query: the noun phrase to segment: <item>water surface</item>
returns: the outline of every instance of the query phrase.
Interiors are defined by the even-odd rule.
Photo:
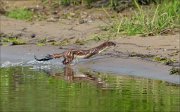
[[[168,83],[164,81],[148,79],[147,78],[133,77],[121,74],[115,74],[99,72],[93,71],[89,69],[84,69],[74,68],[70,66],[63,68],[58,67],[51,69],[35,69],[31,66],[24,67],[20,66],[16,66],[12,67],[2,68],[0,70],[1,73],[0,78],[0,112],[19,112],[23,111],[30,112],[125,112],[129,111],[142,112],[162,111],[171,112],[178,112],[180,109],[179,104],[180,106],[180,86],[176,84]]]

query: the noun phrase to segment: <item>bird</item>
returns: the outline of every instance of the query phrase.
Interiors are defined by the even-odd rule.
[[[43,58],[39,59],[34,55],[35,60],[38,61],[46,61],[54,59],[63,57],[64,58],[62,62],[64,65],[71,64],[74,59],[76,58],[80,58],[87,59],[95,55],[100,53],[106,49],[112,46],[116,46],[116,43],[115,43],[111,41],[107,41],[103,43],[96,47],[88,49],[89,50],[75,49],[69,49],[61,53],[49,54]]]

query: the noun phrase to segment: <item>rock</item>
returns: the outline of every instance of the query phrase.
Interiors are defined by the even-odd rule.
[[[58,20],[53,17],[49,17],[51,18],[47,19],[47,22],[57,22]]]
[[[24,29],[20,30],[24,32],[27,31],[27,28],[23,28]]]
[[[57,42],[55,40],[51,39],[51,40],[46,41],[48,42]]]
[[[36,36],[36,34],[31,34],[31,38],[35,38]]]
[[[79,22],[79,24],[83,24],[88,22],[88,21],[84,19],[80,19]]]

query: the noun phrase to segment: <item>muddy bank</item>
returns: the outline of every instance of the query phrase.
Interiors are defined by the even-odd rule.
[[[1,33],[9,35],[11,34],[15,36],[19,35],[18,36],[18,38],[24,39],[27,43],[28,44],[37,44],[39,41],[40,40],[46,39],[48,41],[61,41],[65,39],[73,40],[82,39],[87,37],[91,35],[91,34],[95,34],[99,33],[99,28],[98,28],[102,23],[102,21],[90,22],[83,24],[79,24],[79,22],[77,21],[71,20],[67,20],[63,19],[59,22],[55,22],[39,21],[30,22],[18,20],[11,19],[4,16],[1,16]]]
[[[131,58],[125,57],[127,58],[121,57],[117,58],[117,57],[106,55],[97,55],[96,57],[89,59],[81,59],[75,62],[74,62],[72,66],[79,68],[88,68],[97,71],[113,73],[115,73],[118,75],[125,75],[137,77],[143,77],[147,78],[160,80],[169,82],[179,84],[180,80],[179,82],[180,76],[178,75],[171,75],[170,76],[169,71],[172,67],[161,64],[143,60],[136,58]],[[63,52],[63,50],[56,47],[49,46],[41,47],[29,45],[25,45],[27,46],[2,46],[1,49],[1,66],[5,67],[8,66],[20,65],[25,66],[32,66],[39,65],[44,66],[49,66],[49,70],[52,66],[56,66],[61,68],[63,67],[62,62],[61,64],[62,59],[56,59],[44,63],[40,63],[34,60],[34,55],[36,55],[39,57],[45,56],[47,54],[52,53]],[[112,52],[111,50],[107,50],[106,53],[108,53]]]

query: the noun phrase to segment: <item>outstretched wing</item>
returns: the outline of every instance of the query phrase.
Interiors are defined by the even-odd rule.
[[[91,50],[88,56],[87,56],[83,59],[87,59],[97,54],[98,54],[98,50],[95,48]]]

